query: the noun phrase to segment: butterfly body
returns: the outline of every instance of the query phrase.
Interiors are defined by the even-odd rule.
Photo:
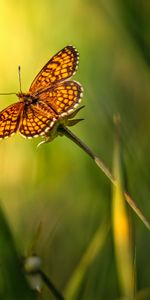
[[[83,90],[81,85],[77,82],[69,79],[75,72],[78,64],[78,51],[72,46],[67,46],[60,51],[48,61],[48,62],[38,74],[33,81],[27,94],[22,92],[16,94],[19,99],[19,102],[12,104],[2,111],[0,113],[0,138],[5,138],[10,136],[18,131],[25,137],[28,138],[42,136],[51,131],[53,127],[57,128],[57,125],[70,116],[81,100]]]

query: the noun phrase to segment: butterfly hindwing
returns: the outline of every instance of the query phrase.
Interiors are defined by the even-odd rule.
[[[41,101],[45,103],[55,111],[56,115],[63,116],[68,115],[72,113],[73,109],[77,107],[80,102],[83,95],[83,91],[82,87],[78,82],[74,81],[66,81],[56,86],[55,86],[48,91],[44,92],[39,95],[40,99],[39,104],[40,106]]]
[[[29,138],[36,137],[42,135],[50,129],[54,124],[56,119],[55,120],[55,115],[47,106],[47,111],[43,108],[39,108],[35,105],[32,105],[32,104],[28,106],[25,106],[21,120],[19,128],[19,132],[25,137]]]

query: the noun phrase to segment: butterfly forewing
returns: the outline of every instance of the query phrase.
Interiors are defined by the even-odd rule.
[[[82,97],[82,86],[78,83],[75,81],[66,81],[58,85],[46,92],[41,93],[40,96],[40,100],[38,103],[39,107],[43,102],[45,103],[55,111],[56,115],[62,116],[65,115],[72,113],[73,109],[77,107],[77,106],[80,102]]]
[[[24,103],[20,102],[13,104],[7,107],[7,108],[0,112],[0,138],[5,138],[15,133],[17,130],[18,129],[20,120],[24,105]]]
[[[54,56],[52,57],[35,78],[30,87],[29,91],[37,95],[39,91],[48,87],[51,87],[57,83],[61,82],[69,78],[75,73],[78,63],[78,58],[79,56],[77,50],[72,46],[67,46],[60,51]]]

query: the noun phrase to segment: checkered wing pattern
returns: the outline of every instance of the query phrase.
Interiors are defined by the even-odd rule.
[[[13,104],[7,107],[7,108],[0,112],[0,139],[8,137],[12,135],[17,131],[19,124],[21,116],[21,114],[23,110],[24,104],[20,102]]]
[[[45,104],[44,107],[39,108],[34,105],[31,104],[30,106],[26,106],[24,109],[21,120],[19,128],[20,134],[28,138],[37,137],[40,135],[43,135],[53,126],[55,119],[56,121],[54,112],[47,106]]]
[[[77,107],[81,100],[83,94],[82,91],[82,87],[78,82],[74,81],[66,81],[56,86],[48,91],[40,94],[40,100],[37,105],[41,106],[41,102],[46,104],[53,109],[53,110],[59,117],[62,116],[68,115],[73,112],[73,109]]]
[[[31,86],[29,90],[33,95],[38,95],[38,92],[46,88],[50,87],[63,81],[69,78],[75,73],[78,63],[78,58],[79,56],[77,50],[72,46],[67,46],[60,51],[48,61],[48,62],[39,73],[35,78],[31,85]]]

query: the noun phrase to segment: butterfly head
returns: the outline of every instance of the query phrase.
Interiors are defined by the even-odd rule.
[[[20,101],[23,102],[28,105],[29,104],[34,103],[36,99],[34,99],[34,97],[29,93],[23,93],[21,92],[16,94]]]

